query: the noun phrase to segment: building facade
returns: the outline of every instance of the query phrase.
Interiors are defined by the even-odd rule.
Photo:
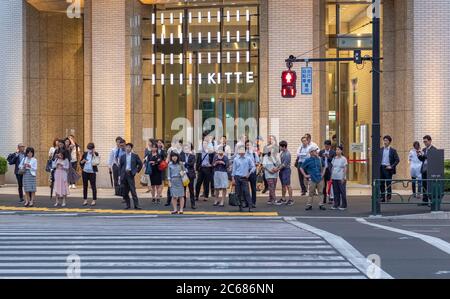
[[[296,150],[304,133],[311,133],[315,142],[319,144],[335,135],[344,146],[351,161],[349,179],[362,185],[370,183],[371,89],[371,63],[367,62],[362,65],[346,62],[313,63],[313,86],[311,95],[298,94],[295,99],[282,99],[280,92],[280,74],[286,68],[285,59],[291,55],[307,58],[332,57],[352,57],[354,49],[360,49],[364,55],[371,55],[371,1],[291,0],[152,1],[148,0],[75,0],[68,4],[65,0],[10,0],[0,2],[1,59],[0,102],[5,120],[0,128],[0,154],[5,155],[22,142],[35,148],[40,165],[39,184],[46,185],[48,179],[44,170],[49,148],[54,138],[74,134],[82,147],[93,141],[102,157],[101,185],[109,186],[106,161],[117,135],[135,144],[137,153],[143,153],[148,138],[162,138],[169,144],[174,138],[195,142],[203,131],[215,131],[218,136],[227,135],[231,141],[244,134],[251,137],[275,135],[278,140],[286,140],[292,152]],[[441,58],[450,41],[444,37],[450,28],[450,3],[446,0],[383,0],[380,13],[382,28],[382,67],[381,132],[392,136],[401,158],[399,177],[409,177],[407,156],[413,142],[428,134],[432,136],[436,146],[450,152],[450,136],[446,123],[450,115],[450,61]],[[300,75],[301,63],[292,68]],[[14,181],[10,170],[9,181]]]

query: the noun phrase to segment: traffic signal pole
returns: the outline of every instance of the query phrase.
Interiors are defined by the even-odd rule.
[[[376,187],[375,181],[380,179],[380,167],[381,163],[380,150],[381,147],[380,142],[381,137],[380,120],[380,59],[381,61],[380,54],[380,7],[377,7],[377,2],[379,5],[380,0],[372,0],[372,10],[373,41],[372,52],[373,50],[372,75],[373,84],[372,89],[372,188]],[[380,215],[381,209],[380,204],[380,200],[376,198],[376,215]]]

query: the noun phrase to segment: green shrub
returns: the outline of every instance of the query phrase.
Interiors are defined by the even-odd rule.
[[[450,180],[450,160],[446,160],[445,163],[445,179],[449,179]],[[450,181],[446,183],[445,184],[445,190],[446,192],[450,192]]]
[[[8,166],[7,165],[7,161],[4,157],[0,157],[0,175],[2,175],[6,174]]]

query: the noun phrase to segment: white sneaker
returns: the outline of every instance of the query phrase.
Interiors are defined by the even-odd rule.
[[[338,209],[341,211],[344,211],[348,208],[343,208],[339,207]]]

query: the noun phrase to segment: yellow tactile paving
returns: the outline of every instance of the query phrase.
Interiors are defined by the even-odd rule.
[[[0,211],[16,211],[47,212],[70,213],[91,213],[114,214],[123,214],[146,215],[170,215],[170,212],[166,211],[150,210],[123,210],[101,209],[88,209],[66,208],[50,209],[52,208],[40,208],[34,207],[30,208],[20,207],[0,206]],[[265,216],[269,217],[278,216],[278,212],[219,212],[185,211],[183,215],[196,215],[219,216]]]

